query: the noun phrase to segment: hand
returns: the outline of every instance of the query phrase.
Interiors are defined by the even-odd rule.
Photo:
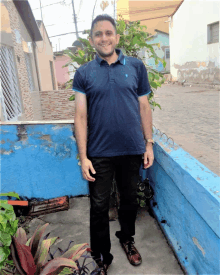
[[[152,166],[154,159],[153,147],[152,143],[147,143],[146,148],[146,152],[144,154],[144,169],[146,169]]]
[[[93,182],[95,181],[95,177],[94,179],[90,174],[89,170],[93,173],[91,174],[96,174],[96,172],[93,166],[91,161],[87,158],[83,159],[81,162],[81,167],[84,180],[85,178],[87,181],[91,181]]]

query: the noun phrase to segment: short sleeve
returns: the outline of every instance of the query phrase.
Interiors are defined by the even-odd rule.
[[[83,79],[81,75],[77,70],[74,76],[72,88],[74,91],[84,93],[84,94],[86,93],[85,90],[85,84]]]
[[[138,87],[137,92],[138,96],[141,96],[149,94],[151,91],[149,82],[148,77],[147,71],[145,66],[143,62],[141,62],[139,66],[138,81]]]

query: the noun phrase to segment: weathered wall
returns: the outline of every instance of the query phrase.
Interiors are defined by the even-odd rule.
[[[76,144],[74,136],[73,124],[69,123],[63,124],[38,124],[28,125],[24,124],[18,125],[1,125],[1,132],[1,192],[15,191],[21,196],[29,198],[47,199],[67,195],[71,196],[84,195],[88,194],[87,182],[82,178],[80,166],[78,165]]]
[[[171,19],[169,32],[170,36],[170,51],[171,73],[173,81],[183,81],[184,79],[189,82],[196,83],[205,83],[220,84],[220,43],[207,44],[207,25],[215,22],[220,21],[220,12],[216,12],[220,10],[220,1],[204,0],[197,1],[185,0],[183,3]]]
[[[154,149],[155,158],[153,166],[147,171],[150,181],[155,193],[154,199],[151,202],[152,209],[157,219],[175,252],[181,264],[188,274],[220,274],[220,223],[219,219],[220,203],[220,178],[182,149],[177,145],[172,146],[157,135],[153,135],[156,142]]]
[[[55,66],[55,70],[57,81],[59,84],[63,84],[68,81],[70,80],[69,68],[67,67],[62,68],[66,63],[70,61],[70,58],[68,56],[62,55],[61,56],[57,55],[56,54],[54,62]]]
[[[42,114],[43,120],[57,120],[74,119],[75,107],[75,101],[69,101],[70,96],[76,93],[72,90],[57,90],[55,91],[42,91],[41,90],[40,95]]]
[[[165,59],[165,49],[168,48],[169,48],[169,35],[167,34],[158,32],[154,37],[152,40],[148,41],[148,44],[160,43],[160,47],[156,46],[153,46],[154,49],[158,57]],[[169,65],[170,59],[166,60],[167,64],[165,69],[160,61],[158,65],[155,64],[155,62],[154,58],[148,58],[149,55],[148,54],[145,50],[144,53],[146,59],[146,63],[154,69],[160,72],[165,72],[165,71],[169,72],[170,70],[170,63]]]
[[[6,31],[2,30],[1,36],[3,39],[6,38],[6,40],[1,40],[1,43],[14,47],[13,48],[15,56],[15,60],[18,73],[19,88],[20,88],[23,108],[23,112],[25,116],[23,119],[32,120],[33,118],[33,108],[31,98],[29,85],[27,72],[24,52],[29,52],[29,49],[27,43],[32,41],[30,36],[27,31],[19,14],[13,2],[12,1],[8,1],[0,4],[7,8],[9,16],[10,23],[10,28],[7,29],[8,33],[7,38],[4,33]],[[36,76],[36,71],[33,71],[34,83],[35,87],[37,87]],[[7,42],[11,39],[13,43],[9,44]],[[33,55],[32,60],[33,62]]]
[[[50,61],[52,61],[53,62],[54,74],[54,78],[55,90],[57,90],[57,82],[56,75],[53,57],[53,53],[52,44],[51,44],[44,26],[42,22],[40,25],[40,32],[43,38],[43,41],[36,42],[37,46],[37,50],[36,50],[38,61],[39,67],[39,71],[41,82],[41,90],[44,91],[53,90],[53,85],[51,71],[50,65]]]
[[[175,144],[172,146],[154,134],[156,143],[154,147],[155,160],[153,165],[150,169],[142,171],[143,179],[148,175],[155,192],[154,198],[151,204],[153,210],[162,228],[174,250],[180,262],[188,274],[220,274],[219,260],[220,254],[220,226],[219,215],[220,197],[219,182],[220,178]],[[1,192],[16,191],[21,197],[47,199],[66,195],[73,196],[89,194],[87,183],[82,177],[77,158],[77,149],[74,137],[73,123],[55,123],[40,124],[1,125]]]

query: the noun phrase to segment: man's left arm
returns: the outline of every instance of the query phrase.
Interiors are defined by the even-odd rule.
[[[152,139],[152,113],[148,99],[147,95],[142,95],[144,96],[139,96],[140,111],[141,121],[145,139]],[[146,150],[144,154],[144,169],[146,169],[152,166],[154,160],[153,145],[151,142],[147,142],[146,146]]]

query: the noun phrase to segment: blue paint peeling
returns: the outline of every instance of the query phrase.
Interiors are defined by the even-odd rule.
[[[187,274],[220,274],[220,222],[219,218],[220,210],[220,183],[220,178],[208,169],[197,160],[175,144],[174,148],[171,147],[158,136],[154,135],[156,142],[154,149],[155,158],[153,166],[147,170],[147,174],[155,193],[154,199],[151,203],[151,207],[165,234]],[[166,220],[166,223],[161,223],[162,220]]]
[[[21,196],[29,198],[36,198],[47,199],[67,195],[71,196],[84,195],[88,195],[88,189],[87,182],[82,178],[81,171],[76,158],[77,152],[76,142],[73,136],[71,125],[62,125],[47,124],[43,125],[25,125],[27,139],[24,141],[18,137],[18,128],[13,125],[2,125],[3,132],[1,138],[8,141],[4,144],[1,144],[1,151],[8,151],[12,150],[13,152],[9,154],[2,154],[1,192],[15,191]]]
[[[220,178],[177,145],[173,147],[162,139],[155,135],[156,143],[154,147],[155,160],[153,166],[147,170],[140,169],[143,178],[149,177],[151,185],[154,189],[155,195],[151,205],[156,217],[186,272],[190,274],[220,274],[220,222],[219,218],[220,202]],[[18,127],[14,125],[2,125],[0,146],[1,152],[1,192],[16,191],[20,196],[28,198],[47,199],[66,195],[71,196],[88,195],[88,184],[82,177],[80,167],[76,158],[77,148],[71,124],[46,124],[44,125],[25,125],[25,127]]]

